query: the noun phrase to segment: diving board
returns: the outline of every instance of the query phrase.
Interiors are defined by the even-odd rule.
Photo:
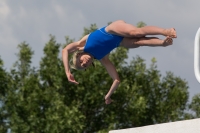
[[[109,133],[200,133],[200,118],[196,119],[186,120],[181,121],[165,123],[153,125],[141,127],[132,128],[116,130],[109,131]]]
[[[197,81],[200,83],[200,69],[199,71],[200,67],[199,63],[200,57],[199,59],[200,53],[200,48],[199,50],[200,46],[199,48],[200,44],[200,28],[199,28],[196,34],[194,44],[194,70]]]

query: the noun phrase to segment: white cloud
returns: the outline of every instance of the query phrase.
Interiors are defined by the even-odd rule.
[[[10,10],[8,6],[9,5],[7,5],[5,0],[2,0],[0,3],[0,16],[1,20],[4,19],[6,19],[8,16],[10,12]]]

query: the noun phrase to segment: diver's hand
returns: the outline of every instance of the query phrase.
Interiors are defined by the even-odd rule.
[[[105,97],[105,103],[107,104],[109,104],[114,101],[109,97]]]
[[[74,79],[74,76],[69,72],[67,73],[66,74],[69,82],[76,84],[80,84]]]

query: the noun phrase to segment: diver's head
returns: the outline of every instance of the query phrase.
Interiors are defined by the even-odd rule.
[[[83,70],[87,68],[92,64],[93,64],[93,60],[94,60],[93,56],[88,53],[86,53],[83,51],[78,51],[74,53],[72,57],[72,61],[70,62],[70,66],[75,69],[79,70]]]

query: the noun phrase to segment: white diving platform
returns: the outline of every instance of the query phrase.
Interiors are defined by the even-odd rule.
[[[200,118],[196,119],[186,120],[181,121],[165,123],[152,125],[140,127],[124,129],[116,130],[109,131],[109,133],[200,133]]]

